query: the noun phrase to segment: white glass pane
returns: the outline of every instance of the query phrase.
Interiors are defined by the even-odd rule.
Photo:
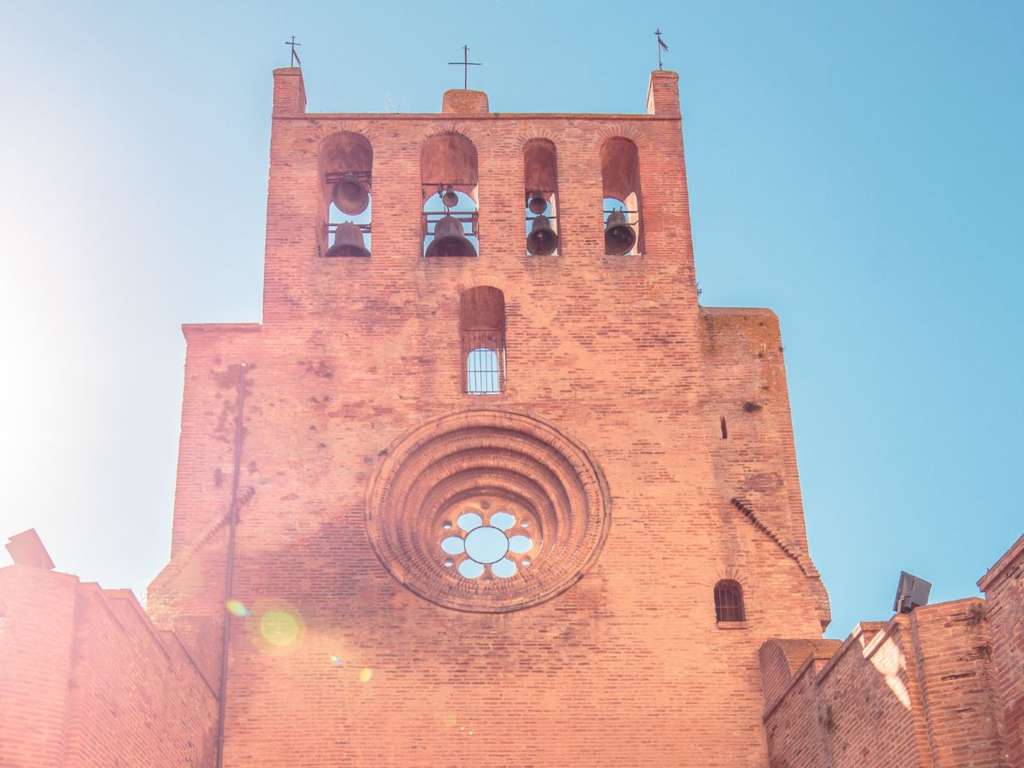
[[[512,560],[505,558],[495,563],[491,566],[493,574],[500,578],[509,578],[515,575],[517,569],[515,564]]]
[[[441,543],[442,550],[448,554],[456,555],[457,554],[461,554],[464,550],[464,543],[462,538],[456,536],[452,536],[444,539]]]
[[[532,540],[528,537],[524,535],[516,535],[511,538],[509,547],[512,552],[519,554],[529,552],[533,546]]]
[[[500,372],[498,352],[494,349],[484,348],[478,348],[470,351],[467,356],[467,392],[471,394],[483,394],[500,393]]]
[[[468,532],[476,528],[480,527],[483,523],[482,517],[474,511],[467,511],[458,517],[457,523],[463,531]]]
[[[482,526],[471,531],[466,537],[465,546],[467,555],[474,560],[481,563],[493,563],[504,557],[509,548],[509,541],[505,534],[497,528],[486,526]]]
[[[489,524],[492,526],[504,531],[512,527],[516,521],[514,515],[506,511],[499,511],[491,516]]]
[[[468,579],[475,579],[484,573],[484,565],[468,559],[461,562],[458,567],[459,574]]]

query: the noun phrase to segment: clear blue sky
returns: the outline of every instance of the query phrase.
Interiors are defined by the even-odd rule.
[[[466,42],[483,66],[470,74],[498,111],[642,111],[658,25],[671,46],[665,64],[680,73],[698,273],[705,305],[771,306],[781,317],[812,554],[831,593],[835,619],[829,635],[842,637],[859,618],[886,618],[901,567],[933,580],[935,600],[974,594],[976,580],[1024,529],[1017,482],[1024,411],[1021,317],[1024,81],[1024,4],[1017,2],[782,3],[556,2],[536,6],[507,0],[482,0],[474,4],[294,3],[4,3],[3,111],[0,123],[0,314],[5,336],[0,403],[0,534],[37,526],[60,569],[142,593],[168,556],[184,352],[179,323],[259,319],[272,68],[288,63],[284,39],[294,33],[301,41],[310,111],[437,111],[443,89],[460,85],[461,71],[446,65]]]

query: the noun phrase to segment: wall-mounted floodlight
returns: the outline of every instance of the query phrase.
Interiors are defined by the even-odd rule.
[[[26,565],[51,571],[55,566],[35,529],[29,529],[9,538],[6,548],[15,564]]]
[[[901,570],[895,601],[894,600],[893,612],[910,613],[915,607],[922,606],[927,604],[932,583]]]

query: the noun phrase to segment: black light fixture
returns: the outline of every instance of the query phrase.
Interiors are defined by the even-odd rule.
[[[909,613],[916,607],[922,606],[927,604],[932,583],[901,570],[895,601],[894,600],[893,612]]]

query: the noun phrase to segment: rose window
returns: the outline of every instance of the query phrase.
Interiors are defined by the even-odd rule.
[[[443,537],[439,548],[450,557],[443,559],[443,566],[450,568],[454,567],[461,576],[468,579],[476,579],[487,574],[500,578],[509,578],[515,575],[521,567],[529,567],[533,561],[527,556],[534,548],[534,542],[528,533],[530,522],[525,516],[501,507],[490,515],[487,510],[492,504],[484,499],[477,507],[465,507],[458,516],[453,527],[452,522],[447,520],[441,524]]]
[[[427,421],[380,452],[379,465],[368,490],[366,522],[369,540],[382,565],[402,584],[420,596],[448,608],[477,612],[501,612],[523,609],[549,599],[572,586],[596,562],[610,525],[609,498],[603,476],[584,449],[558,430],[527,414],[475,408]]]

